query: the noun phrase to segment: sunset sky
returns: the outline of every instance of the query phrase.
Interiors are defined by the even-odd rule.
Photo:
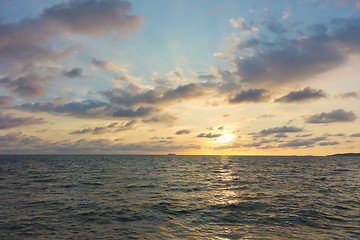
[[[130,1],[112,0],[0,0],[0,153],[115,154],[203,154],[280,155],[322,155],[360,151],[360,1],[354,0],[268,0],[230,0],[226,1],[198,0],[134,0]]]

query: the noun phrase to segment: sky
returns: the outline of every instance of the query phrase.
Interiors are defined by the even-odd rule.
[[[0,154],[165,154],[169,153],[202,155],[325,155],[360,151],[360,0],[251,0],[196,1],[154,0],[70,0],[0,0]]]

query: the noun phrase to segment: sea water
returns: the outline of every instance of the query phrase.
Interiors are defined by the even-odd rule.
[[[236,156],[123,156],[87,155],[29,156],[0,156],[0,239],[253,239],[360,239],[360,157],[304,157]]]

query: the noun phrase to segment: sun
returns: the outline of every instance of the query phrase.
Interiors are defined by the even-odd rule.
[[[232,141],[234,141],[235,136],[230,134],[224,133],[213,142],[218,143],[226,143]]]

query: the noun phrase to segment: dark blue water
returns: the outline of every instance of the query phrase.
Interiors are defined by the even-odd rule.
[[[0,156],[0,205],[0,239],[360,239],[360,157],[259,157],[237,156]]]

